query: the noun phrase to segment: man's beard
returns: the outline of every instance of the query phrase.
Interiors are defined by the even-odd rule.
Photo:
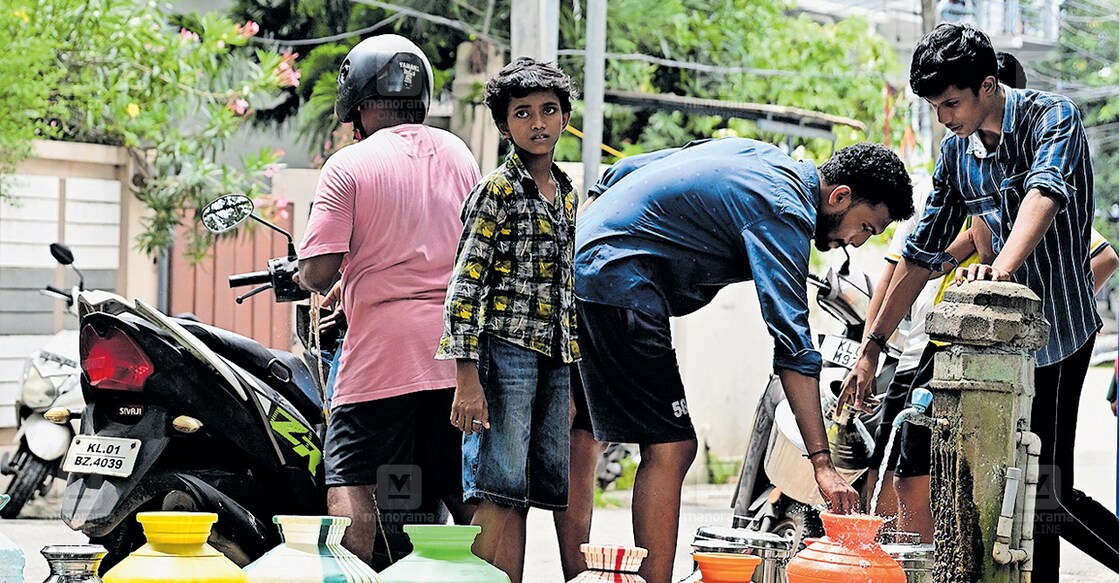
[[[818,250],[823,251],[831,250],[830,243],[835,242],[842,245],[839,241],[831,238],[850,209],[847,209],[839,213],[830,214],[822,211],[818,214],[814,237],[815,244]]]

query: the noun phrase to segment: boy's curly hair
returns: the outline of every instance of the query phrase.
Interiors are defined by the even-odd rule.
[[[487,81],[482,104],[491,110],[495,122],[506,122],[508,106],[512,98],[521,98],[538,91],[553,91],[559,100],[562,112],[571,113],[571,100],[577,98],[577,93],[572,84],[571,78],[557,66],[551,63],[547,63],[528,57],[519,57]]]
[[[819,168],[819,172],[828,184],[849,186],[852,190],[852,202],[865,202],[871,206],[885,202],[892,220],[905,220],[914,214],[912,183],[904,165],[895,153],[881,145],[863,142],[841,149]]]

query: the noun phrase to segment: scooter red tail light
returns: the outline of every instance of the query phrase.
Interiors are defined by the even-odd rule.
[[[80,348],[81,366],[93,388],[120,391],[142,391],[144,382],[154,371],[154,367],[146,355],[130,336],[118,328],[109,325],[103,333],[96,330],[92,325],[88,324],[82,328],[80,335]]]

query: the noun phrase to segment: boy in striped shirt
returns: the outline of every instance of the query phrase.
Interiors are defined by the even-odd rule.
[[[1039,91],[1012,89],[998,82],[996,54],[987,35],[967,25],[943,23],[926,36],[915,49],[909,78],[914,92],[933,106],[939,119],[951,132],[942,143],[925,212],[906,243],[891,286],[874,321],[870,324],[860,359],[844,383],[841,404],[850,400],[858,407],[871,389],[883,341],[896,327],[933,271],[955,261],[945,252],[969,214],[980,218],[990,230],[994,260],[970,265],[960,274],[963,280],[1015,281],[1031,288],[1042,299],[1043,313],[1052,326],[1047,344],[1038,351],[1031,428],[1043,441],[1040,463],[1052,497],[1038,504],[1035,520],[1034,575],[1039,582],[1059,580],[1059,535],[1111,569],[1119,573],[1119,518],[1073,487],[1073,452],[1079,398],[1096,333],[1102,324],[1094,308],[1089,252],[1090,232],[1094,209],[1092,166],[1084,128],[1076,105],[1064,96]]]

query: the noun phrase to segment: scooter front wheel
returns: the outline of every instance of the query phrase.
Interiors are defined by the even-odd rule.
[[[23,460],[9,484],[6,492],[11,498],[9,502],[0,512],[0,517],[7,519],[12,519],[17,517],[25,505],[42,486],[58,461],[50,462],[37,457],[21,444],[21,450],[17,455],[17,459],[22,457]]]
[[[804,545],[804,539],[819,537],[824,535],[823,527],[817,511],[811,507],[799,502],[788,500],[789,505],[784,508],[783,514],[773,527],[772,532],[788,540],[792,541],[794,554]]]

